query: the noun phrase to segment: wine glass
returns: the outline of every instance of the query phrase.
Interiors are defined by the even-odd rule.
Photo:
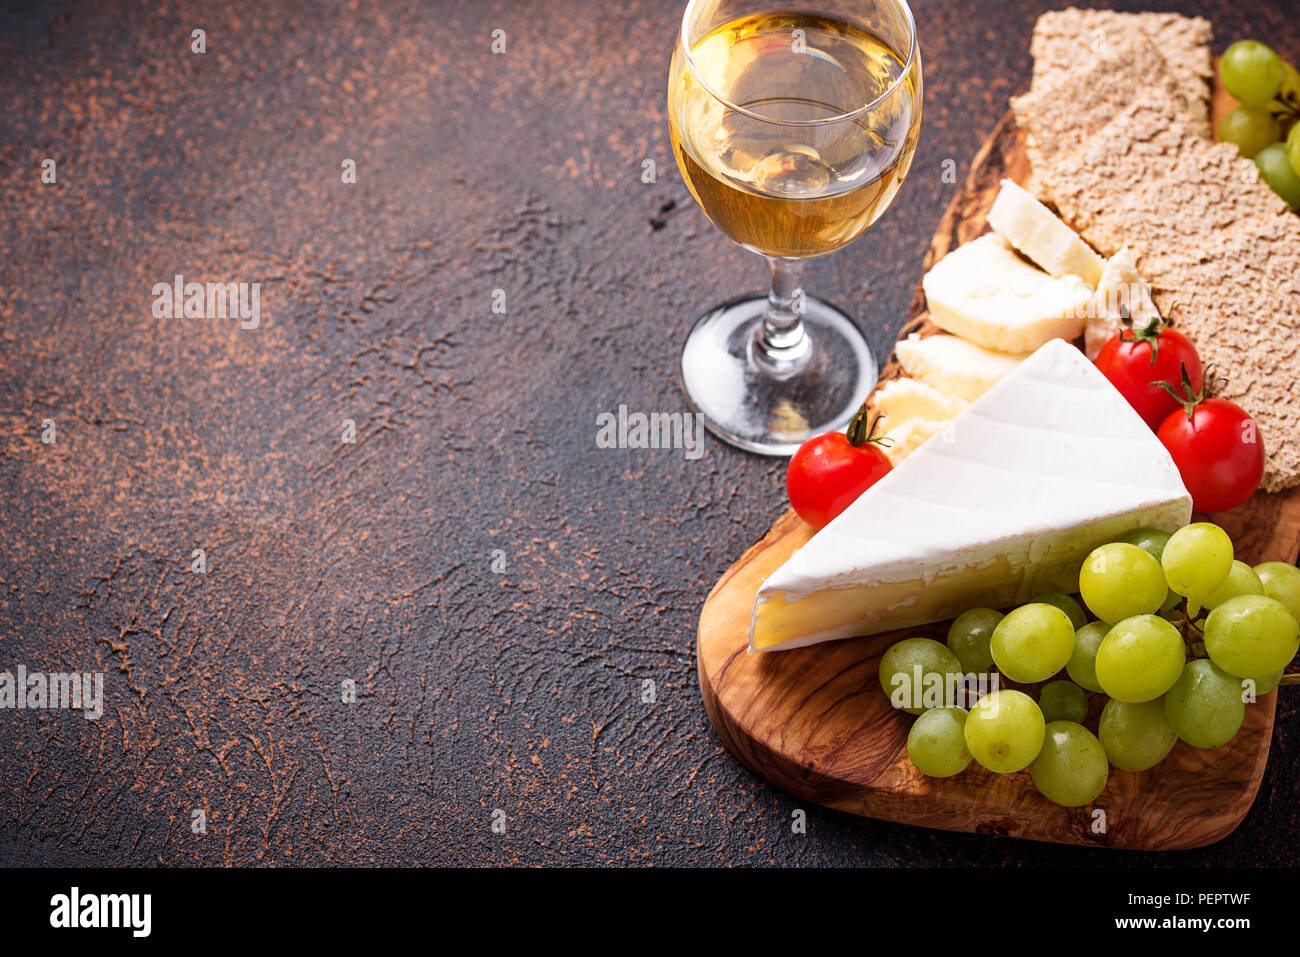
[[[748,0],[689,0],[669,77],[668,114],[674,153],[687,186],[708,217],[730,238],[769,260],[771,291],[730,300],[701,316],[686,341],[680,365],[684,389],[712,433],[741,448],[770,455],[789,455],[810,435],[844,427],[877,379],[878,368],[866,340],[845,313],[800,288],[803,261],[843,248],[864,233],[888,208],[909,170],[919,135],[922,107],[922,73],[913,17],[905,0],[790,0],[775,8]]]

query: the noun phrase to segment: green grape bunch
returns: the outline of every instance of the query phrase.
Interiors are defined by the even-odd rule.
[[[1006,611],[984,607],[968,608],[947,627],[947,644],[917,635],[895,643],[881,659],[879,681],[894,705],[917,716],[907,740],[907,752],[917,772],[935,780],[972,773],[1023,774],[1046,799],[1064,807],[1088,806],[1102,794],[1112,769],[1140,773],[1156,766],[1178,746],[1202,749],[1229,748],[1244,723],[1249,705],[1281,685],[1300,684],[1300,673],[1288,672],[1300,650],[1300,569],[1283,561],[1249,565],[1238,558],[1228,532],[1210,522],[1196,522],[1173,531],[1143,527],[1094,549],[1080,564],[1077,593],[1047,592]],[[979,695],[958,702],[951,691],[921,700],[898,698],[898,688],[917,681],[953,689],[963,676],[978,678]],[[1255,89],[1256,100],[1277,90]]]
[[[1254,40],[1239,40],[1228,47],[1220,63],[1220,78],[1227,91],[1241,103],[1223,119],[1218,128],[1218,140],[1235,144],[1243,157],[1253,160],[1265,182],[1295,211],[1300,211],[1300,121],[1300,72],[1266,45]]]

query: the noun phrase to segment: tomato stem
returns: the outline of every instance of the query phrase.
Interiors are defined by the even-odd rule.
[[[1161,317],[1157,316],[1144,326],[1120,329],[1120,342],[1147,342],[1151,348],[1149,367],[1153,367],[1157,358],[1159,346],[1159,333],[1168,325]],[[1127,310],[1125,309],[1123,313],[1127,319]]]
[[[877,436],[876,431],[883,416],[879,414],[870,417],[869,400],[863,403],[851,419],[846,431],[846,436],[850,445],[854,447],[860,447],[873,443],[885,447],[892,446],[892,440],[884,436]]]
[[[1193,414],[1197,406],[1211,396],[1218,384],[1227,382],[1226,378],[1213,376],[1213,366],[1205,369],[1201,388],[1198,390],[1192,383],[1185,363],[1180,363],[1181,385],[1177,387],[1162,380],[1151,381],[1147,384],[1164,390],[1183,406],[1189,422],[1193,419]]]

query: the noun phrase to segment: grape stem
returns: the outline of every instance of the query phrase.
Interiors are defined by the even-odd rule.
[[[1278,683],[1279,687],[1283,686],[1300,685],[1300,673],[1287,673],[1282,676]]]
[[[1170,622],[1177,628],[1178,628],[1185,641],[1190,643],[1194,646],[1198,639],[1203,639],[1203,633],[1196,625],[1190,614],[1184,617]]]
[[[1300,97],[1293,93],[1279,91],[1274,101],[1283,105],[1284,109],[1270,111],[1276,119],[1283,120],[1300,114]]]

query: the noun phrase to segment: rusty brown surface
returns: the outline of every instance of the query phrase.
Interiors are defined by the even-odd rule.
[[[808,807],[808,834],[791,835],[792,800],[744,772],[712,734],[696,686],[692,641],[698,608],[716,578],[783,511],[782,466],[710,443],[706,455],[596,448],[595,414],[610,409],[683,410],[674,360],[698,310],[761,283],[760,265],[712,230],[681,187],[666,140],[662,96],[680,3],[548,3],[59,4],[0,14],[0,668],[105,671],[105,717],[96,723],[65,712],[0,712],[0,863],[199,864],[623,863],[630,864],[1107,864],[1110,854],[911,829]],[[926,67],[926,123],[915,169],[894,208],[869,237],[810,270],[810,287],[858,314],[878,350],[886,350],[906,313],[929,239],[957,185],[943,180],[944,159],[965,165],[1029,75],[1028,36],[1039,2],[917,2]],[[1300,718],[1286,697],[1262,794],[1241,829],[1219,845],[1151,863],[1291,863],[1300,805]],[[151,288],[179,272],[194,280],[263,282],[263,326],[241,331],[233,320],[154,319]],[[1300,21],[1273,4],[1178,3],[1214,17],[1219,43],[1250,34],[1300,58]],[[40,184],[43,158],[57,160],[57,184]],[[207,54],[189,52],[193,28],[207,30]],[[207,550],[208,573],[190,573],[192,549]],[[341,161],[357,161],[357,184],[340,182]],[[357,681],[357,703],[340,703],[340,683]],[[191,833],[192,810],[207,811],[207,834]],[[340,442],[343,419],[356,420],[357,443]],[[658,163],[658,182],[641,183],[643,159]],[[506,30],[506,53],[490,52],[492,30]],[[492,289],[506,291],[507,312],[492,313]],[[489,826],[498,807],[509,819],[504,836]],[[44,419],[55,421],[57,443],[40,441]]]

